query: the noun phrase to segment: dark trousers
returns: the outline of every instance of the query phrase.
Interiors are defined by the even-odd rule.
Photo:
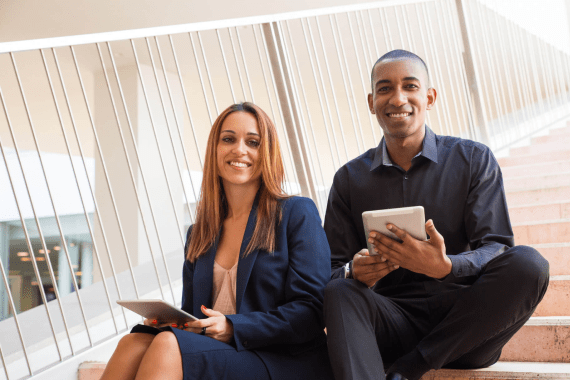
[[[430,279],[425,281],[398,285],[386,295],[382,295],[382,289],[373,292],[357,280],[338,279],[331,281],[325,289],[324,309],[329,355],[336,380],[347,379],[385,379],[385,370],[400,373],[410,379],[418,379],[430,369],[449,368],[480,368],[492,365],[499,359],[502,348],[531,316],[547,289],[549,278],[549,264],[535,249],[524,246],[512,247],[489,262],[480,275],[469,284],[461,284]]]

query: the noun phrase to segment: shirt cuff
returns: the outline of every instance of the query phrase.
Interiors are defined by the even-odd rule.
[[[465,277],[468,272],[466,271],[467,265],[465,258],[458,255],[450,255],[448,256],[452,263],[452,269],[450,273],[442,280],[448,282],[446,281],[451,281],[458,278]]]

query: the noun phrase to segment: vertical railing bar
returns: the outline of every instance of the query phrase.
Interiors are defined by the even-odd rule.
[[[549,64],[551,68],[550,72],[554,83],[553,90],[555,94],[554,100],[556,105],[560,105],[558,99],[560,98],[559,94],[561,93],[561,89],[560,82],[557,77],[558,77],[556,63],[554,59],[554,47],[549,43],[545,41],[545,45],[547,50],[547,59],[549,60]],[[555,90],[557,87],[558,91]]]
[[[13,54],[11,52],[10,55],[16,76],[17,82],[23,102],[35,146],[37,150],[39,159],[51,204],[54,211],[54,215],[62,243],[65,255],[68,263],[72,281],[78,301],[83,321],[85,325],[86,331],[90,346],[93,347],[93,344],[86,318],[82,300],[80,295],[76,277],[73,271],[73,265],[70,258],[66,240],[53,197],[52,191],[48,181],[42,154],[39,145],[32,120],[27,100],[23,88],[19,72],[17,68],[16,62]],[[48,255],[47,245],[42,235],[42,246],[46,253],[46,258]],[[38,231],[42,230],[38,224]]]
[[[499,46],[499,54],[494,55],[495,59],[502,63],[503,71],[499,75],[506,79],[508,75],[507,69],[505,64],[507,61],[506,52],[506,48],[504,42],[504,36],[500,33],[500,29],[498,18],[498,12],[494,11],[496,12],[491,12],[495,22],[497,36],[494,40],[498,40]],[[516,109],[516,105],[514,100],[513,91],[507,90],[508,97],[512,115],[513,121],[516,125],[520,125],[521,121],[519,117],[519,113]],[[506,98],[504,101],[506,106]],[[503,94],[506,91],[502,91]],[[499,67],[498,61],[497,66]]]
[[[464,123],[469,124],[465,118],[466,114],[462,102],[458,100],[460,93],[456,94],[455,90],[456,86],[459,87],[460,79],[454,75],[455,83],[451,85],[451,95],[453,99],[453,103],[458,124],[461,118]],[[443,12],[443,8],[444,4],[441,5],[441,16],[438,10],[438,5],[436,2],[435,6],[436,16],[439,30],[442,37],[445,35],[446,40],[449,44],[453,38],[449,33]],[[451,82],[452,74],[452,66],[455,74],[456,72],[455,62],[452,56],[447,54],[447,49],[443,49],[444,53],[444,58],[446,65],[448,78]],[[444,30],[442,27],[442,23],[446,26]],[[459,130],[463,131],[461,126],[459,126]]]
[[[7,368],[6,363],[2,350],[0,346],[0,358],[2,362],[2,366],[4,370],[5,374],[7,380],[11,380],[10,379]],[[5,270],[3,269],[5,268],[1,267],[2,271]],[[6,284],[6,279],[5,282]],[[1,265],[1,262],[0,264]]]
[[[552,105],[554,97],[554,86],[553,81],[551,76],[550,63],[545,59],[546,54],[547,56],[546,47],[543,41],[541,41],[537,36],[536,38],[538,41],[538,45],[541,51],[539,55],[542,62],[543,71],[546,77],[546,81],[548,82],[547,88],[549,93],[549,97],[548,101],[549,105],[549,109],[552,110],[554,105]],[[511,25],[511,31],[512,29],[512,23]]]
[[[48,69],[47,62],[43,50],[40,49],[43,64],[45,69],[53,99],[56,109],[67,151],[69,156],[70,162],[74,175],[77,188],[81,201],[88,228],[93,244],[93,250],[97,259],[102,277],[102,281],[107,299],[117,335],[119,331],[113,312],[113,308],[110,295],[106,281],[99,252],[96,244],[96,240],[94,234],[83,195],[80,188],[77,172],[73,162],[71,150],[65,129],[59,103],[56,96],[52,79]]]
[[[68,108],[71,120],[78,146],[90,191],[94,205],[96,210],[99,211],[98,203],[94,192],[92,183],[87,172],[87,167],[83,151],[77,130],[75,119],[71,110],[71,106],[69,100],[69,98],[57,56],[54,48],[51,48],[55,61],[56,67],[61,83],[67,108]],[[116,287],[119,298],[121,298],[121,291],[119,286],[115,269],[111,253],[101,217],[99,212],[95,212],[100,225],[103,239],[108,256],[113,275],[114,282]],[[122,307],[121,309],[125,322],[125,326],[128,327],[126,315]]]
[[[398,10],[399,7],[398,6],[394,6],[394,10],[396,22],[396,26],[398,31],[399,38],[401,43],[402,49],[406,49],[405,43],[404,42],[404,38],[402,34],[402,30],[401,26],[400,17]],[[411,46],[410,46],[406,48],[408,49],[406,50],[411,50]]]
[[[418,24],[420,29],[420,34],[422,43],[426,56],[426,61],[430,62],[430,56],[435,54],[430,54],[431,46],[427,44],[424,38],[424,34],[422,24],[422,19],[420,16],[419,6],[415,2],[414,6],[418,20]],[[443,128],[443,124],[441,118],[439,107],[435,106],[434,108],[435,110],[438,123],[438,127],[441,129]],[[426,30],[426,34],[429,34],[427,23],[424,16],[424,22]],[[429,84],[433,87],[435,84],[434,80],[436,76],[432,75],[432,83]],[[431,61],[433,62],[433,58]],[[435,74],[435,72],[431,71]],[[424,11],[425,13],[425,8]]]
[[[365,58],[369,66],[373,64],[375,60],[372,55],[372,49],[371,51],[368,38],[364,24],[364,20],[360,12],[356,11],[354,14],[359,34],[361,44]]]
[[[234,59],[236,66],[241,87],[244,101],[247,99],[245,88],[242,77],[240,67],[238,60],[234,42],[231,27],[227,29],[229,34],[233,55],[234,55]],[[235,97],[234,99],[234,103],[236,103]]]
[[[319,57],[312,30],[310,21],[307,17],[307,25],[312,46],[314,53],[317,70],[322,87],[323,93],[326,97],[326,88],[324,79],[322,75],[323,70],[322,70]],[[334,144],[337,153],[337,157],[339,164],[339,168],[342,164],[340,156],[340,152],[336,135],[334,123],[332,117],[332,113],[329,106],[328,102],[325,102],[326,111],[329,118]]]
[[[139,193],[134,175],[135,175],[127,149],[126,143],[122,129],[115,98],[113,94],[110,81],[99,44],[96,45],[108,90],[115,117],[117,123],[117,127],[121,140],[134,192],[144,231],[149,247],[150,253],[162,298],[165,299],[161,281],[149,234],[144,215]],[[115,75],[128,124],[139,169],[141,173],[141,178],[149,206],[151,217],[156,233],[160,251],[161,251],[166,269],[167,276],[174,302],[176,303],[168,270],[163,247],[156,222],[150,197],[140,157],[138,153],[138,149],[126,103],[119,76],[114,60],[113,54],[109,42],[108,44],[109,54],[111,58]]]
[[[271,96],[270,88],[267,79],[265,68],[263,64],[263,56],[261,52],[261,48],[258,39],[254,26],[252,26],[255,41],[259,59],[261,67],[264,80],[264,86],[266,90],[269,104],[270,105],[271,113],[275,126],[277,125],[277,118],[280,117],[283,126],[285,125],[284,118],[282,112],[277,113],[274,108]],[[289,194],[293,193],[292,192],[291,184],[288,179],[288,175],[285,169],[285,179],[286,183],[281,185],[284,186],[289,185]],[[271,76],[273,80],[273,85],[275,89],[275,86],[270,61],[267,55],[267,61],[271,72]],[[263,37],[263,33],[261,30],[261,25],[259,25],[260,33]],[[286,135],[286,142],[288,145],[288,139]],[[265,48],[266,56],[268,51]],[[286,191],[288,189],[283,189]]]
[[[502,130],[502,137],[508,141],[508,127],[504,124],[504,119],[501,114],[501,110],[505,111],[497,87],[497,79],[495,75],[494,65],[492,64],[490,56],[490,45],[487,38],[486,28],[483,22],[483,15],[484,9],[480,1],[475,0],[476,12],[474,12],[479,22],[484,48],[489,53],[484,55],[486,59],[488,70],[490,74],[491,89],[496,111],[496,122]]]
[[[461,49],[459,48],[458,35],[459,31],[455,27],[455,22],[452,26],[446,23],[450,30],[449,34],[452,38],[455,55],[458,62],[457,66],[454,66],[458,80],[463,90],[463,97],[465,101],[465,109],[462,108],[462,112],[466,112],[466,120],[470,133],[470,138],[475,140],[477,135],[475,131],[475,123],[472,111],[472,102],[467,83],[466,75],[463,63]],[[450,22],[454,21],[452,10],[451,0],[448,0],[446,9],[447,11],[447,17]]]
[[[306,121],[304,115],[301,105],[301,101],[299,96],[297,83],[293,69],[293,61],[290,56],[287,46],[286,35],[284,31],[286,30],[296,63],[297,63],[295,50],[287,19],[279,24],[281,34],[283,37],[284,54],[291,71],[290,75],[292,82],[292,88],[294,100],[298,106],[300,116],[299,118],[301,134],[302,134],[308,150],[308,163],[315,178],[315,182],[318,184],[316,180],[316,173],[313,154],[309,138],[308,138]],[[315,186],[315,203],[316,203],[320,213],[323,213],[325,209],[321,201],[317,188]],[[301,82],[302,82],[301,73],[297,64],[295,67],[299,76]],[[300,141],[297,137],[298,145]],[[284,28],[281,23],[285,24]]]
[[[305,25],[303,21],[308,22],[308,19],[301,19],[301,23],[304,37],[307,48],[309,55],[309,60],[311,67],[319,101],[321,112],[323,119],[323,123],[325,127],[325,131],[327,136],[328,143],[331,154],[331,159],[335,172],[340,165],[340,157],[338,157],[339,162],[339,166],[336,165],[334,158],[333,144],[332,144],[328,128],[327,118],[325,114],[325,106],[323,105],[323,101],[319,84],[315,67],[313,60],[312,50],[308,39]]]
[[[563,74],[561,70],[560,62],[559,57],[559,49],[557,48],[553,45],[551,45],[552,54],[552,58],[554,62],[554,65],[556,69],[557,80],[556,81],[558,85],[559,90],[559,94],[558,96],[559,100],[559,104],[562,105],[564,96],[563,91],[563,80],[564,82]],[[564,84],[564,91],[565,89],[565,82]],[[519,36],[520,34],[522,32],[519,32]]]
[[[391,34],[390,29],[388,26],[388,21],[387,17],[386,10],[385,8],[378,8],[378,12],[380,16],[382,26],[384,35],[386,40],[386,35],[388,39],[387,47],[389,51],[393,50],[394,49],[394,45]]]
[[[516,80],[515,80],[518,93],[519,93],[520,105],[520,112],[525,115],[527,122],[531,117],[529,113],[530,109],[524,104],[525,98],[525,93],[523,89],[521,89],[521,82],[525,81],[520,72],[519,73],[518,65],[514,65],[514,72]],[[522,57],[519,57],[518,45],[517,47],[514,37],[511,33],[510,27],[507,30],[507,35],[513,59],[513,61],[518,62],[523,62],[518,60]],[[528,122],[525,124],[529,124]]]
[[[538,65],[535,59],[535,54],[529,54],[530,58],[533,79],[536,97],[536,105],[538,114],[539,112],[541,123],[544,117],[545,120],[545,113],[544,102],[542,92],[542,88],[538,73]],[[533,44],[531,34],[527,32],[526,38],[528,50],[534,52],[536,51]]]
[[[341,73],[346,95],[349,101],[348,107],[350,112],[352,124],[358,148],[359,154],[363,153],[364,138],[361,130],[360,120],[352,86],[350,79],[345,55],[343,49],[342,55],[345,60],[341,59],[341,56],[338,44],[337,38],[342,39],[338,34],[333,24],[332,15],[329,15],[329,21],[333,34],[333,38],[340,68],[341,68]],[[357,124],[354,113],[356,113],[357,118],[360,129],[360,134],[361,140],[358,139],[358,135],[356,127]],[[355,108],[355,112],[353,112],[352,103],[353,103]],[[345,76],[345,75],[348,77],[349,85]],[[349,102],[351,98],[353,102]]]
[[[314,199],[316,199],[316,194],[311,194],[312,186],[309,185],[312,179],[308,175],[304,160],[303,161],[301,167],[303,176],[304,175],[306,182],[309,186],[307,186],[309,192],[309,196]],[[279,28],[280,25],[279,22],[275,22],[272,26],[270,23],[271,36],[273,41],[274,46],[278,46],[276,35],[275,27]],[[285,79],[284,67],[285,63],[282,61],[279,52],[276,55],[281,76]],[[289,92],[285,88],[286,99],[287,105],[292,113],[293,107],[293,102],[290,97]],[[299,143],[296,125],[297,121],[296,121],[294,116],[292,114],[291,120],[298,145]],[[293,168],[300,186],[299,175],[294,165],[293,164]],[[286,56],[287,53],[287,48],[284,40],[283,42],[283,51]],[[291,144],[289,139],[290,153],[291,151]],[[286,127],[284,123],[284,130]],[[285,135],[289,135],[286,132]]]
[[[320,157],[318,146],[313,126],[310,109],[308,105],[304,82],[301,73],[296,51],[290,31],[289,20],[285,23],[290,42],[292,48],[293,58],[299,77],[300,86],[308,119],[309,120],[308,125],[312,127],[307,128],[307,124],[303,121],[303,130],[311,156],[313,158],[310,141],[308,135],[307,129],[311,131],[314,146],[317,153],[316,157],[322,183],[323,187],[326,187]],[[318,189],[317,191],[317,196],[319,203],[321,213],[323,213],[325,209],[322,205],[320,197],[318,195]],[[316,171],[313,163],[313,173],[316,173]],[[298,91],[296,83],[295,85],[295,91]],[[300,100],[298,100],[298,101],[300,105]],[[299,99],[298,93],[297,98]],[[311,158],[310,162],[312,162]]]
[[[539,38],[535,34],[534,39],[536,40],[536,44],[539,50],[538,56],[540,57],[542,72],[542,76],[546,84],[545,93],[549,95],[545,99],[546,104],[549,108],[550,111],[552,108],[550,99],[553,97],[552,86],[550,82],[549,71],[546,65],[544,58],[543,47]]]
[[[219,109],[217,104],[215,92],[213,84],[211,77],[208,63],[206,54],[203,45],[201,36],[200,31],[197,31],[196,33],[198,37],[198,41],[201,52],[204,60],[204,64],[206,72],[212,95],[215,111],[216,111],[216,115],[219,115]]]
[[[565,54],[562,50],[558,50],[559,62],[560,67],[562,71],[561,73],[564,81],[564,92],[567,100],[565,101],[570,104],[570,93],[568,90],[569,86],[569,82],[568,71],[570,68],[568,64],[567,65],[567,61],[565,65]]]
[[[247,64],[243,50],[243,46],[242,45],[238,27],[235,27],[236,37],[237,37],[238,45],[243,63],[246,76],[246,80],[250,91],[251,97],[252,102],[255,103],[254,93],[252,87],[248,69]],[[230,36],[231,38],[231,34],[230,32]],[[237,59],[236,62],[237,64]],[[245,90],[244,93],[245,95]]]
[[[356,48],[357,44],[356,43],[351,20],[349,12],[346,15],[348,20],[350,33],[353,44],[355,51],[355,56],[357,60],[357,64],[360,80],[362,86],[364,98],[366,100],[369,93],[367,89],[368,86],[366,85],[365,80],[371,80],[363,73],[362,66],[358,52]],[[372,116],[370,112],[367,113],[369,120],[371,130],[375,144],[375,146],[379,144],[375,131],[376,127],[372,119]],[[337,15],[335,13],[335,19],[338,25]]]
[[[516,52],[518,56],[517,62],[522,62],[522,65],[520,69],[517,67],[514,69],[519,70],[519,75],[523,91],[522,95],[525,102],[525,113],[527,116],[527,123],[528,127],[527,130],[529,133],[533,131],[532,125],[529,121],[530,121],[532,117],[531,112],[531,93],[529,88],[527,79],[528,75],[526,70],[527,68],[527,60],[523,53],[522,40],[518,38],[523,28],[519,28],[519,33],[513,34],[513,36]]]
[[[332,78],[330,67],[328,61],[326,50],[326,46],[323,39],[319,21],[318,17],[315,17],[317,28],[317,32],[321,45],[323,51],[323,55],[328,77],[336,113],[338,121],[339,130],[342,137],[343,145],[347,161],[350,159],[346,142],[346,139],[344,135],[344,131],[342,127],[342,120],[334,87],[334,82]],[[309,24],[309,29],[312,39],[312,32]]]
[[[411,48],[411,51],[416,52],[416,48],[414,40],[411,38],[411,34],[412,34],[409,28],[409,19],[408,12],[404,12],[404,5],[402,5],[401,8],[402,9],[403,21],[404,26],[407,39],[409,44]]]
[[[445,100],[445,84],[443,80],[443,76],[441,72],[439,60],[437,54],[433,54],[433,60],[435,64],[434,78],[441,86],[441,95]],[[427,10],[426,3],[422,3],[423,8],[424,12],[424,21],[426,25],[426,29],[428,30],[428,36],[427,39],[432,51],[436,51],[434,39],[432,33],[429,33],[429,31],[433,31],[434,29],[431,22],[431,17],[427,18]],[[451,120],[449,112],[448,106],[445,102],[441,102],[443,111],[446,115],[446,120]],[[447,135],[450,135],[450,131],[449,122],[444,123],[446,124],[441,124],[440,127],[445,129]]]
[[[31,376],[33,373],[22,333],[17,313],[17,309],[14,302],[11,292],[9,281],[6,275],[4,266],[2,260],[0,260],[0,270],[2,273],[2,277],[8,298],[8,302],[13,311],[14,320],[16,325],[18,334],[23,348],[23,351],[28,369]],[[9,177],[11,183],[12,185],[12,180],[11,176],[9,172],[8,165],[1,140],[0,141],[0,148]],[[3,353],[0,347],[0,355],[5,373],[8,380],[9,378],[7,367]],[[59,347],[56,338],[55,331],[52,324],[52,330],[54,337],[55,342],[59,352]],[[13,192],[16,189],[12,186]],[[14,194],[14,198],[16,198],[15,192]],[[18,205],[18,209],[20,213],[20,210]],[[35,256],[32,256],[34,259],[35,261]],[[60,354],[60,360],[62,359]],[[45,303],[47,309],[47,302],[46,304]],[[51,325],[51,318],[50,323]],[[27,236],[27,230],[26,233]]]
[[[143,91],[143,95],[149,113],[152,131],[157,145],[157,150],[161,164],[165,177],[167,187],[173,212],[176,219],[176,223],[178,226],[179,217],[177,212],[171,187],[163,157],[162,150],[159,143],[158,136],[156,132],[155,120],[152,114],[151,108],[147,92],[147,87],[144,82],[137,52],[133,40],[131,40],[131,44],[134,54],[140,80]],[[150,58],[157,90],[160,100],[165,119],[166,129],[168,130],[171,141],[170,128],[166,111],[164,100],[160,86],[158,75],[150,44],[148,38],[145,39]],[[184,245],[184,232],[179,225],[180,233],[180,238],[183,245]],[[174,160],[178,163],[176,155]],[[169,272],[167,268],[167,274],[169,278]]]
[[[157,37],[155,35],[155,43],[156,43],[161,65],[161,68],[164,74],[167,92],[173,112],[175,118],[176,130],[178,132],[178,136],[183,154],[186,166],[188,170],[188,175],[193,194],[195,199],[197,200],[197,195],[194,186],[192,178],[190,172],[190,166],[183,139],[180,125],[184,124],[179,119],[175,108],[174,99],[168,77],[166,66],[163,59],[162,52],[159,42]],[[185,197],[190,218],[192,223],[194,223],[194,218],[191,211],[190,206],[186,192],[186,188],[184,184],[183,177],[182,173],[179,172],[182,183],[183,188],[185,193]],[[171,138],[173,148],[173,152],[175,152],[174,142],[172,141],[172,137],[169,129],[169,134]]]
[[[270,71],[274,95],[277,103],[282,124],[283,134],[285,138],[287,146],[289,149],[289,160],[291,165],[291,169],[293,174],[293,179],[298,181],[298,177],[292,155],[291,143],[286,130],[286,126],[284,114],[281,104],[279,101],[279,96],[272,65],[267,46],[267,41],[265,35],[260,24],[260,32],[263,41],[265,54],[268,65]],[[291,176],[289,176],[289,194],[292,194],[293,190],[292,185]]]
[[[230,75],[224,50],[219,31],[219,29],[216,29],[216,33],[220,50],[221,52],[224,65],[232,97],[233,103],[236,103],[236,99]],[[232,42],[232,49],[233,47],[233,40]],[[239,71],[239,64],[238,66],[238,73]],[[235,50],[234,52],[234,58],[235,56]],[[240,83],[241,81],[241,76],[240,78]],[[243,83],[242,85],[242,90],[243,88]],[[236,62],[237,64],[237,60],[236,58]],[[244,96],[245,98],[245,94],[244,92]]]
[[[14,196],[28,248],[32,257],[32,264],[39,286],[40,293],[49,320],[60,361],[63,360],[52,319],[44,289],[43,288],[43,282],[41,278],[32,244],[18,199],[17,194],[2,144],[0,139],[0,146]],[[0,100],[4,109],[7,123],[14,146],[20,168],[30,203],[41,240],[44,241],[43,235],[37,214],[35,208],[25,173],[17,144],[4,98],[2,89],[0,87]],[[48,248],[44,248],[50,277],[54,286],[54,291],[61,313],[72,354],[76,353],[75,352],[72,345],[61,299],[57,290],[57,282],[53,270],[47,249]],[[15,306],[13,306],[14,315],[27,364],[31,374],[33,374],[30,364],[20,327]],[[9,286],[6,292],[10,292]]]
[[[484,73],[480,72],[481,84],[481,92],[485,92],[484,100],[481,100],[482,104],[482,109],[484,116],[485,121],[488,123],[491,119],[490,112],[490,103],[489,87],[487,84],[487,77]],[[471,41],[473,45],[473,49],[478,57],[482,56],[480,49],[480,45],[474,37]],[[469,30],[469,24],[471,24],[472,36],[475,36],[476,32],[474,22],[471,17],[470,23],[467,23],[467,27]],[[480,58],[478,63],[474,69],[475,71],[482,66],[481,62],[482,58]],[[467,13],[471,11],[470,2],[467,0],[466,4],[468,8],[466,9]],[[478,60],[474,55],[473,60]]]
[[[204,81],[202,76],[202,72],[198,58],[193,37],[191,32],[188,32],[189,37],[191,44],[196,65],[201,86],[210,122],[212,126],[214,122],[214,118],[212,116],[210,107],[208,99],[208,95],[206,92]],[[217,118],[217,114],[216,112],[216,116]]]
[[[75,67],[79,78],[80,85],[83,95],[84,101],[86,105],[87,111],[94,135],[96,144],[101,161],[103,170],[109,190],[110,197],[112,202],[114,212],[122,239],[130,272],[132,277],[134,288],[137,299],[140,298],[134,272],[131,261],[129,252],[121,222],[118,213],[115,197],[112,191],[111,182],[109,177],[97,132],[95,126],[94,120],[90,105],[89,105],[85,87],[73,46],[70,46],[70,48],[74,62]],[[76,128],[75,133],[79,142],[79,138]],[[111,256],[110,251],[108,256]]]
[[[377,60],[380,56],[380,54],[378,48],[378,43],[375,30],[374,25],[371,14],[370,9],[365,10],[367,13],[370,27],[374,46],[375,50],[375,56]]]
[[[169,40],[170,44],[173,54],[174,60],[182,91],[184,100],[188,115],[190,124],[192,131],[193,138],[197,151],[198,158],[201,169],[203,169],[203,164],[200,151],[199,145],[197,139],[191,114],[187,96],[182,76],[178,62],[177,56],[172,38],[172,35],[169,35]],[[193,181],[189,172],[189,173],[191,183],[196,201],[198,199],[194,188]],[[183,142],[182,136],[180,129],[179,134],[180,141]],[[190,172],[190,167],[188,167]],[[183,148],[184,144],[182,143]],[[187,162],[188,165],[188,159]]]

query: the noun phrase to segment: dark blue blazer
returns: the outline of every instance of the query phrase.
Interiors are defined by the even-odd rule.
[[[241,247],[237,271],[236,292],[236,314],[226,316],[233,324],[236,350],[254,350],[265,363],[272,379],[314,378],[319,379],[329,378],[330,373],[322,315],[323,291],[331,276],[330,264],[330,250],[315,203],[308,198],[294,197],[281,201],[282,219],[276,230],[276,250],[272,253],[256,250],[243,258],[243,254],[252,236],[256,222],[258,198],[257,196],[248,219]],[[213,266],[219,238],[219,234],[214,244],[206,253],[193,263],[185,261],[183,272],[183,286],[182,309],[200,318],[206,317],[200,310],[201,305],[212,308]],[[186,245],[188,246],[192,227],[189,228]]]

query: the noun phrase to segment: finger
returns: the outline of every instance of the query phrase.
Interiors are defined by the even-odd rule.
[[[410,236],[405,230],[401,229],[393,224],[389,223],[388,225],[387,223],[387,229],[393,233],[401,240],[405,243],[410,237]]]
[[[376,241],[375,245],[377,246],[380,244],[382,244],[390,249],[395,250],[400,244],[400,243],[389,237],[381,233],[377,233],[376,235],[375,233],[375,241]]]
[[[203,314],[209,317],[219,316],[223,315],[223,314],[217,311],[207,308],[203,305],[201,307],[201,312],[202,310]]]
[[[430,237],[430,242],[435,243],[433,244],[439,245],[444,244],[444,239],[442,235],[437,231],[435,227],[432,219],[430,219],[426,222],[425,227],[426,225],[426,231]]]

